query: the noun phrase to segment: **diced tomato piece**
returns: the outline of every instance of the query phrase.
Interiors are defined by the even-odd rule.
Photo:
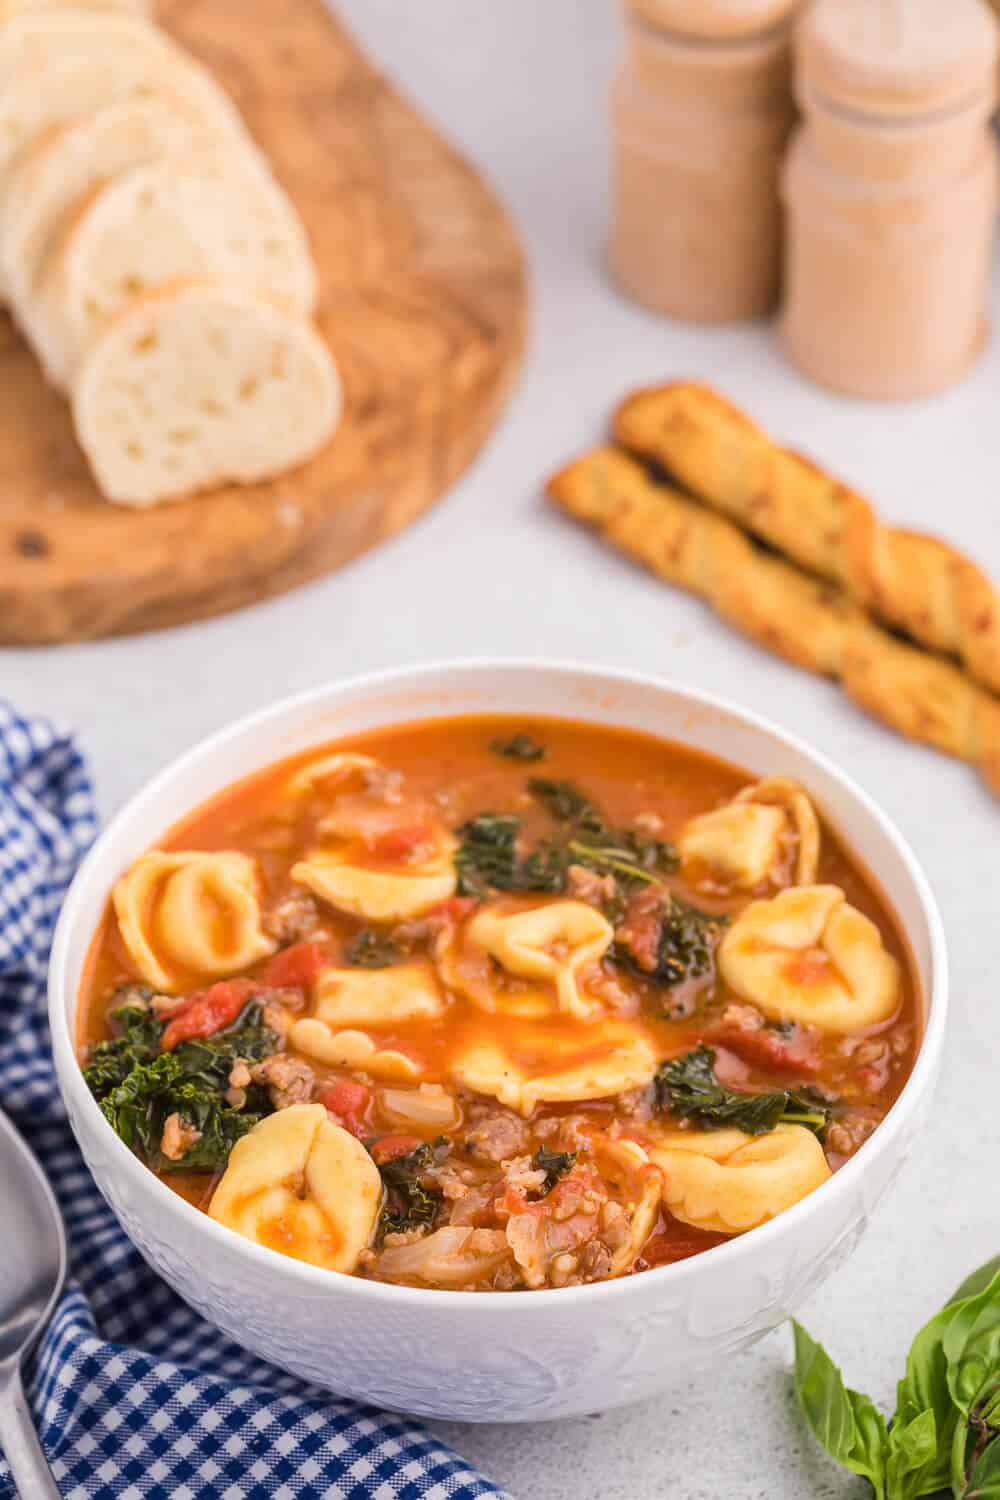
[[[323,946],[316,942],[302,942],[282,950],[269,963],[264,974],[264,984],[275,989],[310,989],[328,962]]]
[[[420,1138],[413,1136],[387,1134],[378,1138],[371,1146],[371,1153],[377,1164],[381,1165],[401,1157],[408,1155],[422,1144]]]
[[[715,1066],[716,1075],[722,1083],[730,1087],[738,1086],[747,1082],[750,1074],[750,1067],[747,1061],[725,1046],[713,1042],[713,1049],[716,1055]]]
[[[727,1237],[706,1232],[695,1236],[678,1237],[665,1233],[655,1235],[646,1244],[642,1252],[641,1261],[649,1268],[679,1262],[723,1242]]]
[[[372,844],[372,852],[376,858],[388,861],[405,861],[413,858],[419,849],[432,847],[434,840],[434,830],[426,824],[419,823],[392,828],[379,835]]]
[[[350,1079],[340,1079],[320,1096],[320,1101],[328,1111],[337,1116],[347,1129],[357,1135],[363,1126],[363,1117],[370,1101],[371,1093],[366,1086]]]
[[[195,993],[175,1015],[166,1028],[161,1039],[161,1050],[170,1052],[183,1041],[211,1036],[235,1022],[250,997],[261,992],[261,984],[247,979],[237,979],[218,983],[203,991]]]
[[[433,908],[428,915],[432,917],[438,917],[456,923],[463,921],[479,906],[479,902],[473,897],[452,897]]]
[[[320,1100],[328,1110],[340,1114],[358,1114],[369,1104],[370,1091],[366,1086],[351,1079],[340,1079],[323,1094]]]
[[[646,886],[632,897],[626,908],[623,921],[616,931],[616,937],[629,951],[640,969],[652,974],[657,967],[664,912],[663,892],[656,886]]]
[[[524,1189],[507,1184],[496,1202],[496,1210],[501,1220],[523,1214],[540,1217],[545,1210],[541,1201],[528,1199]]]
[[[820,1061],[815,1055],[809,1038],[800,1034],[786,1037],[772,1028],[764,1026],[757,1029],[745,1029],[738,1027],[721,1027],[706,1038],[710,1045],[719,1042],[749,1064],[809,1075],[819,1073]]]

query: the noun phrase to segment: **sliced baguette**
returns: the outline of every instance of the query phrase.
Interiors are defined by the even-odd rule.
[[[13,304],[28,302],[33,294],[46,251],[69,212],[99,184],[126,169],[161,156],[190,154],[201,143],[207,147],[211,138],[199,118],[199,110],[182,95],[167,91],[130,98],[65,123],[51,126],[20,154],[0,188],[0,285]]]
[[[295,209],[257,156],[223,146],[210,156],[163,158],[123,172],[90,195],[67,223],[46,257],[36,295],[17,311],[51,382],[67,388],[80,361],[100,329],[135,297],[177,278],[208,276],[228,277],[309,312],[315,304],[316,274],[307,237]]]
[[[20,151],[49,127],[93,112],[110,104],[169,90],[184,102],[206,127],[228,138],[248,143],[250,138],[234,105],[209,72],[167,41],[163,34],[137,20],[113,15],[102,16],[83,14],[83,19],[99,22],[92,49],[77,49],[58,40],[24,49],[25,60],[11,71],[5,68],[2,53],[7,33],[25,22],[61,19],[67,12],[52,12],[25,16],[0,29],[0,184]],[[109,28],[102,40],[101,28]]]
[[[26,70],[74,55],[94,59],[109,47],[114,47],[120,55],[126,50],[180,50],[154,24],[128,8],[95,9],[66,4],[62,6],[35,6],[7,20],[0,31],[0,85],[5,86],[15,77]]]
[[[251,290],[217,280],[182,281],[134,301],[105,328],[86,354],[73,390],[73,415],[77,434],[104,496],[117,503],[142,507],[231,482],[251,483],[275,476],[313,457],[331,438],[341,410],[340,384],[330,352],[311,324],[295,308],[283,307]]]
[[[73,8],[95,11],[123,12],[149,16],[153,7],[147,0],[72,0]],[[0,0],[0,23],[5,23],[22,14],[46,10],[67,8],[67,0]]]

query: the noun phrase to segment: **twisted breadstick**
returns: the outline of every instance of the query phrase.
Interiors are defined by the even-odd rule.
[[[1000,702],[981,689],[956,666],[903,643],[875,624],[844,592],[759,549],[737,526],[648,475],[642,464],[616,448],[600,447],[582,457],[548,481],[548,495],[565,510],[594,527],[622,551],[640,560],[665,580],[706,599],[721,617],[769,650],[814,673],[839,679],[850,698],[901,734],[977,765],[992,789],[1000,795]]]
[[[707,504],[726,513],[800,565],[838,584],[863,608],[927,646],[959,658],[973,677],[1000,693],[1000,597],[988,578],[970,561],[938,539],[882,525],[868,501],[797,454],[778,447],[742,413],[709,388],[684,382],[636,392],[619,407],[614,423],[615,436],[626,447],[666,468],[670,475]]]

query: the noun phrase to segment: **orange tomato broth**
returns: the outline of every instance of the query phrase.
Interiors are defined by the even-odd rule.
[[[156,847],[168,850],[240,850],[258,859],[264,910],[298,887],[289,882],[289,868],[311,848],[317,823],[330,808],[318,797],[306,798],[300,817],[287,821],[281,791],[294,771],[335,751],[361,751],[403,774],[405,792],[432,798],[445,793],[443,820],[452,831],[481,812],[517,814],[528,843],[553,831],[552,819],[524,789],[533,774],[577,783],[613,827],[628,827],[639,814],[656,814],[663,822],[657,837],[671,841],[688,818],[723,804],[758,778],[700,752],[638,732],[533,716],[477,716],[394,725],[322,744],[262,770],[225,789],[166,832]],[[893,1062],[883,1086],[870,1095],[859,1090],[858,1067],[843,1053],[841,1036],[813,1036],[814,1071],[800,1077],[755,1058],[743,1059],[738,1088],[786,1088],[807,1081],[882,1118],[906,1083],[919,1046],[921,1019],[915,967],[898,920],[872,877],[826,824],[822,822],[821,858],[815,883],[839,885],[850,903],[876,922],[886,948],[900,963],[901,987],[899,1009],[889,1021],[861,1034],[894,1039]],[[479,1010],[471,1001],[454,996],[444,1019],[385,1028],[366,1027],[381,1048],[396,1048],[422,1063],[422,1081],[448,1085],[450,1058],[472,1040],[500,1039],[516,1064],[529,1067],[566,1042],[568,1029],[583,1032],[585,1024],[561,1017],[529,1022]],[[141,978],[121,938],[110,901],[88,953],[81,984],[77,1029],[81,1062],[91,1044],[113,1034],[106,1011],[115,986]],[[618,984],[638,997],[638,1024],[663,1059],[695,1048],[707,1030],[702,1006],[681,1020],[654,1014],[652,984],[616,970]],[[719,1242],[719,1237],[661,1215],[637,1269],[690,1254]],[[705,912],[736,913],[760,892],[709,896],[688,887],[680,873],[666,878],[672,892]],[[332,965],[343,965],[345,945],[367,924],[318,903]],[[555,1114],[584,1115],[603,1130],[616,1115],[616,1099],[536,1107],[531,1121]],[[162,1175],[170,1188],[206,1209],[218,1177],[174,1171]],[[545,760],[529,764],[495,754],[490,743],[522,731],[545,746]],[[325,1069],[310,1056],[320,1087],[354,1074],[345,1069]],[[205,988],[213,979],[196,973],[185,977],[185,989]],[[713,1004],[727,999],[725,985],[716,974]],[[827,1151],[829,1164],[835,1171],[847,1157]],[[586,1054],[586,1036],[582,1034],[576,1060]],[[529,895],[526,906],[555,898]],[[255,978],[266,962],[244,971]]]

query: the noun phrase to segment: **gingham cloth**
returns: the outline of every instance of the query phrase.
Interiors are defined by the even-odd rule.
[[[33,1362],[27,1387],[39,1432],[64,1500],[367,1500],[507,1500],[504,1494],[424,1430],[407,1420],[336,1399],[269,1366],[228,1341],[173,1294],[138,1255],[98,1193],[72,1138],[56,1085],[45,1017],[45,976],[52,933],[66,888],[97,827],[88,770],[71,737],[44,720],[23,718],[0,699],[0,1102],[42,1161],[61,1205],[71,1246],[71,1280]],[[14,1495],[8,1471],[0,1460],[0,1497]]]

